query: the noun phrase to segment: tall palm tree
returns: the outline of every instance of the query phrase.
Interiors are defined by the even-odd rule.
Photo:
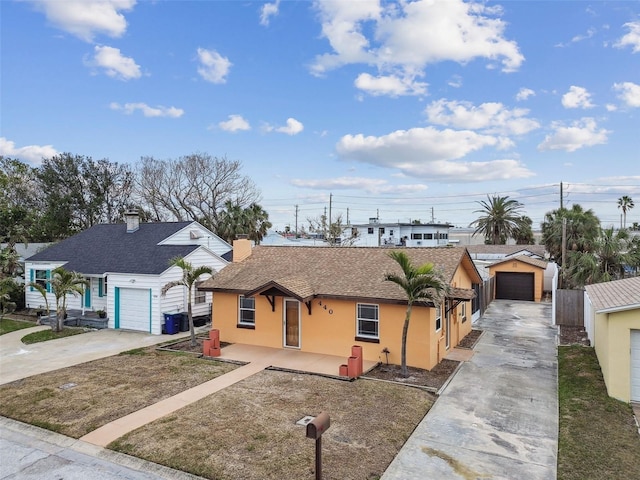
[[[507,196],[487,196],[487,201],[481,201],[477,202],[482,208],[473,212],[482,214],[479,218],[469,225],[476,227],[473,234],[482,233],[487,241],[494,245],[506,243],[507,239],[514,236],[516,232],[522,225],[522,211],[523,205],[518,201],[511,199]]]
[[[193,267],[193,265],[182,257],[176,257],[170,261],[170,265],[182,269],[182,278],[168,283],[163,286],[161,290],[161,295],[165,296],[169,289],[179,286],[181,286],[187,289],[188,300],[187,304],[191,343],[194,348],[197,345],[192,313],[192,296],[193,286],[201,276],[206,274],[213,275],[214,272],[212,268],[207,266]]]
[[[56,303],[56,322],[51,324],[52,330],[59,332],[64,328],[64,321],[66,314],[66,303],[68,295],[74,296],[78,295],[82,296],[88,283],[82,275],[77,272],[72,271],[68,271],[62,267],[58,267],[51,271],[51,279],[47,280],[50,285],[50,290],[54,295]],[[47,311],[49,311],[49,306],[47,296],[47,290],[41,285],[32,281],[29,285],[41,293],[45,301]]]
[[[407,298],[407,307],[402,336],[401,363],[401,374],[405,377],[409,376],[406,361],[406,346],[408,330],[412,311],[412,307],[414,303],[420,301],[433,303],[438,309],[445,295],[448,290],[448,286],[441,273],[435,270],[433,264],[429,263],[419,266],[414,266],[409,259],[406,253],[402,251],[393,251],[388,255],[399,264],[403,274],[389,273],[384,276],[385,281],[390,281],[397,284],[405,293]]]
[[[626,215],[629,210],[633,209],[634,203],[630,196],[625,195],[618,199],[618,208],[622,209],[623,215],[623,228],[626,228]]]
[[[574,251],[586,252],[592,249],[593,242],[600,232],[600,220],[591,209],[585,210],[578,204],[573,204],[570,209],[564,208],[554,210],[546,213],[543,222],[541,223],[542,235],[542,239],[541,243],[544,244],[551,257],[560,265],[565,261],[562,258],[562,229],[563,219],[566,219],[566,247],[568,252]]]
[[[221,213],[216,234],[230,243],[242,233],[246,235],[258,245],[266,234],[268,230],[272,225],[268,218],[268,214],[258,203],[253,203],[245,208],[229,200],[225,204],[225,210]]]

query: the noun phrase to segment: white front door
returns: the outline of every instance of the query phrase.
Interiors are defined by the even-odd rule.
[[[284,347],[300,348],[300,305],[298,301],[293,299],[284,299]]]
[[[640,402],[640,330],[631,330],[631,387],[630,400],[636,402]]]

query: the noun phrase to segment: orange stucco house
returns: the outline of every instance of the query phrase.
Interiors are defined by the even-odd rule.
[[[491,276],[496,278],[496,287],[494,291],[494,299],[503,299],[524,300],[540,302],[542,299],[544,287],[544,276],[548,263],[547,261],[533,258],[526,255],[520,255],[515,257],[506,258],[490,265],[489,270]]]
[[[388,255],[390,249],[366,247],[316,247],[252,246],[246,239],[234,242],[234,261],[214,277],[201,283],[198,290],[213,291],[212,328],[219,329],[221,341],[313,352],[348,357],[354,345],[361,346],[364,360],[375,361],[386,360],[383,350],[388,349],[389,363],[400,364],[402,329],[407,305],[404,293],[396,284],[384,280],[385,273],[401,273],[399,266]],[[407,342],[407,365],[431,370],[471,329],[471,299],[475,296],[471,286],[482,281],[465,247],[441,248],[403,248],[415,266],[430,262],[441,270],[452,288],[444,303],[438,306],[423,303],[414,305]]]

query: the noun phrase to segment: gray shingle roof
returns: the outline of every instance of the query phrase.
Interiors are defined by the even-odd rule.
[[[491,245],[483,244],[481,245],[468,245],[467,248],[470,254],[493,254],[512,255],[519,252],[528,251],[543,258],[544,258],[546,251],[545,245]]]
[[[300,297],[305,298],[312,294],[320,296],[383,299],[398,301],[406,300],[404,294],[396,284],[384,280],[385,273],[401,273],[399,266],[389,255],[391,249],[367,247],[312,247],[256,246],[249,257],[238,263],[232,263],[214,277],[205,281],[199,288],[205,290],[245,293],[258,290],[265,286],[275,283],[290,290],[295,290]],[[451,282],[456,269],[461,262],[475,283],[482,282],[464,246],[449,248],[415,248],[393,249],[405,251],[414,264],[432,263],[444,273],[445,279]]]
[[[126,233],[126,224],[104,224],[96,225],[78,234],[64,240],[28,258],[27,261],[50,262],[67,261],[63,268],[88,275],[99,275],[109,272],[143,274],[159,274],[168,268],[170,259],[179,256],[185,256],[197,249],[198,245],[157,245],[158,243],[192,223],[183,222],[141,223],[139,229],[132,233]]]
[[[630,278],[584,286],[594,307],[597,312],[605,310],[623,310],[631,308],[640,308],[640,277],[634,277]]]

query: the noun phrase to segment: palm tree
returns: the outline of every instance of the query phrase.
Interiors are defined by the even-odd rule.
[[[165,296],[169,289],[177,286],[181,286],[187,289],[188,301],[187,303],[189,324],[191,340],[191,347],[197,346],[193,321],[192,310],[192,293],[193,287],[199,277],[205,274],[213,275],[213,268],[206,266],[201,266],[194,268],[193,265],[182,257],[176,257],[170,261],[170,265],[182,269],[182,279],[170,282],[164,285],[161,290],[161,295]]]
[[[623,215],[623,228],[626,228],[626,213],[634,207],[634,203],[631,197],[626,195],[621,197],[618,200],[618,208],[622,209]]]
[[[47,292],[46,288],[44,287],[40,284],[36,282],[29,282],[28,286],[38,291],[42,296],[44,300],[45,304],[45,309],[47,313],[47,317],[50,317],[50,310],[48,301]],[[38,318],[38,324],[40,324],[40,318]]]
[[[562,208],[547,212],[541,225],[542,233],[542,239],[541,243],[544,244],[551,257],[561,266],[564,261],[562,258],[562,229],[563,219],[567,219],[566,226],[566,247],[569,252],[574,251],[586,252],[592,249],[593,242],[600,232],[600,222],[598,218],[591,209],[585,211],[579,204],[573,204],[570,209]]]
[[[225,209],[221,214],[216,234],[230,243],[239,235],[244,234],[258,245],[263,238],[272,225],[268,218],[268,214],[258,203],[253,203],[245,208],[229,200],[225,204]]]
[[[522,219],[522,215],[521,211],[523,207],[521,203],[508,197],[493,196],[488,198],[488,201],[481,201],[477,202],[482,208],[473,212],[484,214],[469,225],[471,226],[477,226],[473,234],[482,233],[487,241],[494,245],[506,243],[507,239],[514,236],[517,230],[521,227]]]
[[[385,281],[390,281],[397,284],[405,293],[407,298],[407,307],[402,336],[401,363],[401,374],[405,377],[409,376],[406,361],[406,347],[407,337],[413,303],[420,301],[433,303],[438,309],[448,289],[448,285],[444,279],[440,272],[436,271],[433,264],[428,263],[418,267],[414,266],[410,261],[406,253],[402,251],[393,251],[388,255],[398,263],[403,273],[399,275],[395,273],[389,273],[384,276]]]
[[[59,332],[64,328],[64,319],[66,315],[66,303],[68,294],[74,296],[78,295],[82,296],[84,290],[88,283],[82,275],[73,271],[67,271],[62,267],[58,267],[51,271],[51,279],[46,281],[50,282],[50,290],[54,295],[56,302],[56,322],[52,323],[52,330]],[[49,306],[47,296],[47,290],[41,285],[32,281],[29,285],[39,291],[43,297],[45,301],[47,311],[49,311]]]

